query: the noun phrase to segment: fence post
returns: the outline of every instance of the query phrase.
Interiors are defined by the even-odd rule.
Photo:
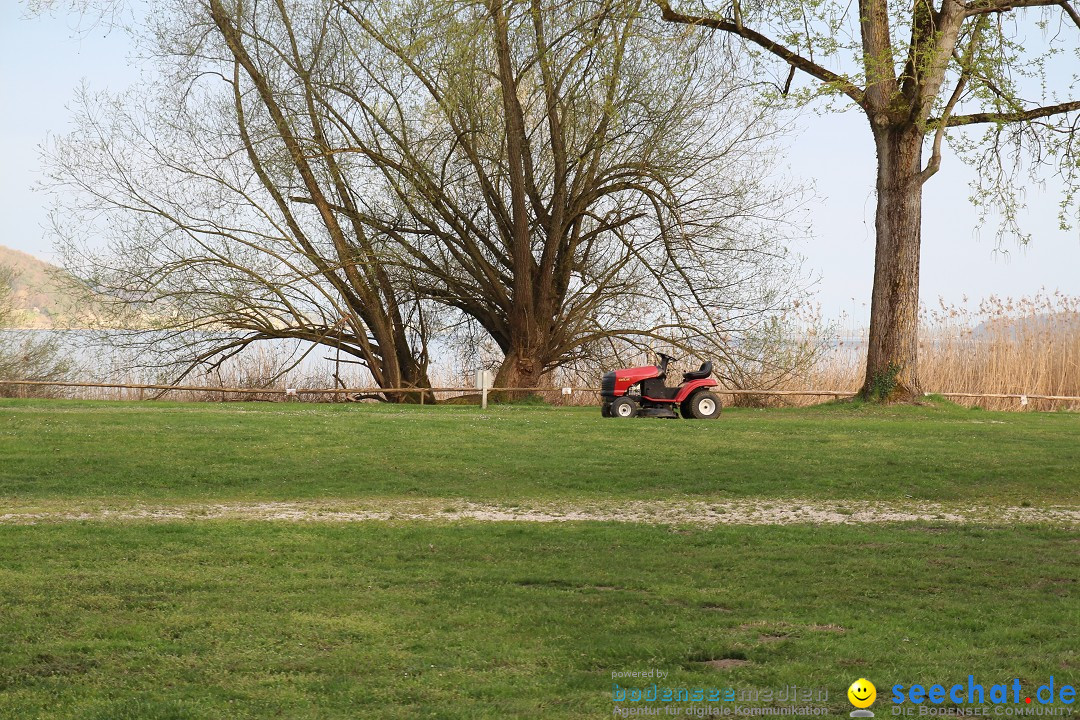
[[[481,368],[476,371],[476,387],[481,390],[482,399],[481,408],[486,410],[487,404],[488,390],[493,385],[494,377],[492,372]]]

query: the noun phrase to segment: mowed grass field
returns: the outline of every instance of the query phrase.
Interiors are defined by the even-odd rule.
[[[778,690],[792,685],[829,691],[821,706],[833,716],[847,716],[846,687],[861,676],[878,684],[877,716],[889,715],[890,686],[965,682],[969,674],[987,686],[1019,679],[1027,694],[1043,683],[1080,685],[1080,655],[1073,635],[1080,624],[1080,538],[1075,524],[915,523],[703,527],[619,522],[538,523],[457,521],[317,522],[212,520],[0,521],[0,718],[576,718],[613,716],[612,684],[645,686],[612,673],[663,670],[667,687]],[[48,401],[0,401],[0,517],[34,508],[161,506],[241,502],[429,499],[439,505],[465,500],[498,504],[710,500],[921,503],[1077,508],[1080,490],[1080,416],[1076,414],[999,414],[940,404],[896,409],[840,404],[795,410],[731,411],[712,422],[601,419],[595,409],[262,405],[119,404]],[[723,703],[680,703],[680,715]]]
[[[209,521],[183,524],[71,524],[0,528],[0,717],[11,718],[559,718],[611,717],[613,672],[662,669],[670,686],[778,689],[790,685],[827,689],[833,716],[847,716],[846,687],[861,676],[876,682],[883,701],[892,684],[963,682],[972,673],[987,685],[1019,678],[1030,692],[1054,675],[1056,684],[1080,681],[1076,600],[1077,536],[1053,528],[831,527],[723,527],[706,532],[621,524],[308,525]],[[705,661],[724,659],[745,661],[719,670]]]
[[[218,499],[283,500],[393,496],[459,498],[484,501],[603,499],[657,499],[683,495],[716,499],[761,497],[843,500],[914,500],[976,502],[981,504],[1080,503],[1080,413],[993,413],[945,404],[889,408],[843,403],[791,410],[727,410],[714,421],[600,418],[599,408],[491,407],[424,407],[239,403],[214,405],[0,400],[0,490],[8,500],[184,501]]]

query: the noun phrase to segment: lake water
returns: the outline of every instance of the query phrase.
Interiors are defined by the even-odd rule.
[[[188,375],[182,384],[201,385],[222,385],[229,381],[242,381],[246,384],[258,377],[271,378],[282,371],[286,373],[274,384],[280,386],[294,384],[311,386],[313,379],[332,387],[335,372],[340,371],[341,380],[354,387],[370,385],[371,377],[365,368],[352,362],[353,358],[343,354],[338,363],[336,350],[303,341],[277,339],[260,341],[208,374],[202,369]],[[79,381],[141,384],[171,382],[180,370],[180,366],[170,362],[170,358],[111,344],[109,333],[81,330],[0,330],[0,348],[12,348],[28,341],[49,341],[55,344],[61,355],[71,359],[77,368],[73,374]]]

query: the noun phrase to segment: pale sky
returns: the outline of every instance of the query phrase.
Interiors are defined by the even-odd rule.
[[[119,32],[75,32],[73,19],[24,18],[19,1],[0,0],[0,234],[0,243],[53,261],[50,243],[44,229],[47,222],[47,198],[32,187],[40,178],[38,147],[48,135],[66,133],[71,117],[66,106],[82,82],[94,89],[122,90],[138,78],[127,36]],[[1008,253],[995,252],[995,228],[978,229],[976,211],[968,201],[971,171],[947,153],[941,171],[925,185],[921,279],[921,296],[924,303],[936,304],[939,296],[956,303],[964,296],[977,300],[993,294],[1016,297],[1033,294],[1041,288],[1080,296],[1080,231],[1060,232],[1056,215],[1061,196],[1055,183],[1026,187],[1028,208],[1022,223],[1033,239],[1027,247],[1007,244]],[[836,318],[845,312],[859,320],[868,316],[873,264],[874,158],[872,140],[865,119],[859,113],[820,116],[807,112],[796,121],[800,130],[789,139],[786,163],[795,177],[815,183],[817,197],[808,214],[815,238],[798,247],[808,269],[821,278],[815,292],[826,317]]]

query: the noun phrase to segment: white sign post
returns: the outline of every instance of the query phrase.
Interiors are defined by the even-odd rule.
[[[488,391],[493,385],[494,379],[494,375],[490,370],[478,369],[475,376],[477,389],[481,389],[482,404],[481,402],[482,409],[487,409],[487,403]]]

